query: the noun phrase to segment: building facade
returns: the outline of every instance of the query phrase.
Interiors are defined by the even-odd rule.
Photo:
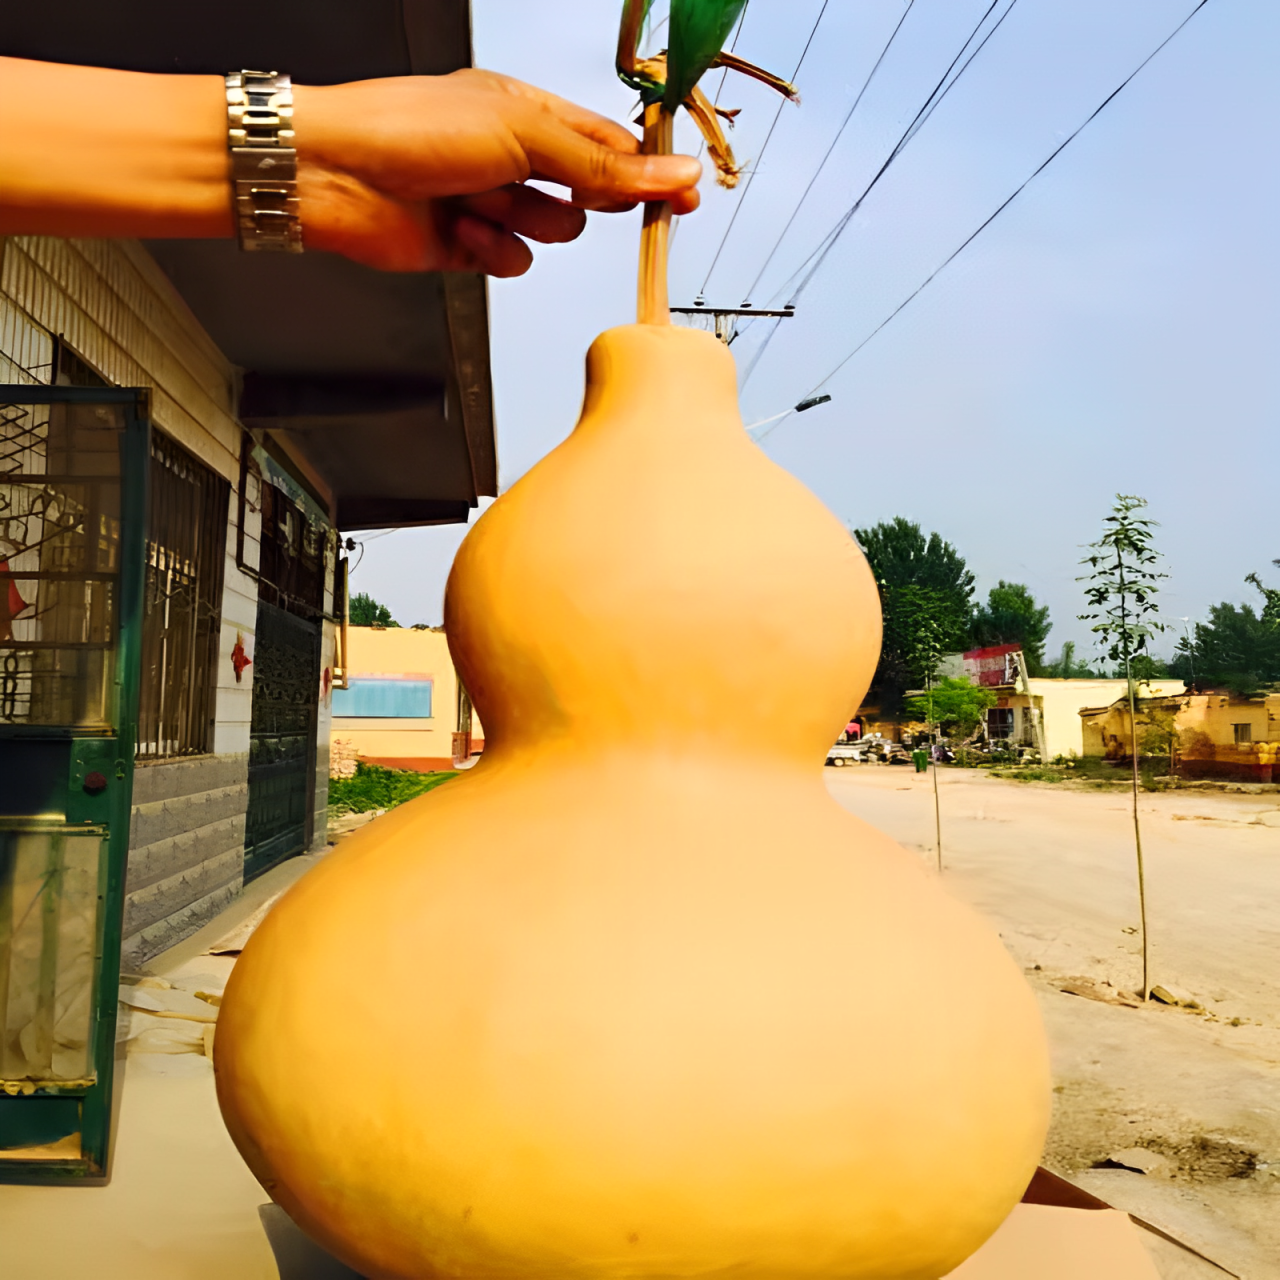
[[[1016,684],[993,688],[998,703],[988,713],[988,732],[991,737],[1004,739],[1019,745],[1035,746],[1035,727],[1031,710],[1037,711],[1044,728],[1046,759],[1097,754],[1082,729],[1081,709],[1127,696],[1127,683],[1122,679],[1065,679],[1030,677],[1023,688]],[[1142,684],[1140,688],[1144,696],[1178,693],[1182,691],[1183,681],[1156,679]]]
[[[285,857],[325,842],[328,738],[328,670],[333,662],[338,534],[316,502],[247,435],[236,416],[237,374],[146,251],[131,242],[12,237],[0,241],[0,382],[150,388],[151,420],[139,718],[124,926],[124,964],[136,966],[202,925],[239,893],[245,881]],[[15,578],[7,596],[7,626],[20,640],[41,611]],[[15,565],[23,549],[0,533],[0,552]]]
[[[975,685],[989,689],[997,701],[986,713],[985,734],[990,742],[1043,750],[1045,759],[1100,754],[1082,728],[1082,709],[1110,703],[1127,693],[1127,682],[1122,679],[1062,679],[1030,676],[1019,644],[1009,644],[944,655],[940,665],[940,675],[966,679]],[[1184,685],[1180,679],[1154,680],[1139,685],[1142,696],[1162,696],[1181,693]]]
[[[1183,692],[1172,695],[1139,698],[1135,707],[1139,744],[1143,755],[1169,755],[1178,776],[1192,780],[1213,779],[1268,783],[1280,780],[1276,767],[1280,753],[1280,693],[1248,697],[1226,692]],[[1127,695],[1107,704],[1085,708],[1079,712],[1087,753],[1115,759],[1128,759],[1133,753],[1133,729]]]
[[[343,762],[334,772],[347,772],[356,761],[424,772],[450,769],[483,752],[483,729],[454,668],[443,628],[348,627],[347,631],[345,687],[334,690],[331,725],[331,759]]]

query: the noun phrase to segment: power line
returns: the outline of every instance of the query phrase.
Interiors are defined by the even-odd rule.
[[[806,261],[816,258],[788,301],[793,305],[811,281],[870,193],[968,68],[987,42],[1011,12],[1018,0],[1010,0],[1007,7],[953,78],[951,73],[998,5],[999,0],[993,0],[990,5],[886,159],[859,196]]]
[[[796,204],[790,216],[745,295],[747,299],[751,298],[816,182],[831,156],[896,38],[916,0],[908,0],[907,6],[895,26],[825,153]]]
[[[1016,5],[1017,0],[1010,0],[1004,11],[952,77],[952,72],[998,5],[999,0],[992,1],[879,169],[852,205],[772,297],[777,298],[800,276],[800,281],[788,299],[788,305],[793,306],[811,282],[869,194],[970,66]],[[776,326],[765,335],[739,385],[744,386],[758,364],[776,331]]]
[[[704,294],[731,232],[748,194],[779,120],[787,99],[781,97],[759,154],[756,158],[745,185],[706,274],[699,293]],[[829,0],[823,0],[822,5],[794,70],[788,80],[794,83],[815,37],[818,28],[829,4]]]
[[[1210,0],[1199,0],[1195,6],[1173,30],[1120,83],[1077,128],[1060,143],[1037,167],[925,280],[843,358],[827,375],[812,387],[805,398],[811,397],[824,386],[883,329],[898,315],[998,217],[1062,152],[1128,85],[1182,30]],[[788,414],[758,438],[763,440],[787,419]]]

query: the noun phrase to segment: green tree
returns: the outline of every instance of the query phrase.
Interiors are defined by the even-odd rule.
[[[396,629],[400,625],[392,618],[389,608],[376,600],[366,593],[358,593],[350,598],[348,608],[348,620],[351,625],[360,626],[369,626],[378,625]]]
[[[946,677],[940,681],[925,695],[909,699],[906,705],[907,712],[918,719],[936,722],[944,734],[963,738],[971,735],[981,722],[987,710],[995,705],[997,697],[990,689],[974,685],[964,678]]]
[[[1156,522],[1138,514],[1148,504],[1140,497],[1118,494],[1101,539],[1089,545],[1089,554],[1080,562],[1090,570],[1078,580],[1086,583],[1085,596],[1090,611],[1078,616],[1093,623],[1092,629],[1105,656],[1123,670],[1127,681],[1132,749],[1132,813],[1135,838],[1142,952],[1142,1000],[1149,999],[1149,945],[1146,914],[1145,880],[1138,807],[1140,748],[1136,722],[1134,660],[1145,655],[1151,635],[1166,628],[1156,617],[1158,581],[1168,576],[1155,568],[1160,558],[1153,545]]]
[[[1045,667],[1044,674],[1049,677],[1067,679],[1093,679],[1100,678],[1100,672],[1094,670],[1084,661],[1076,658],[1076,644],[1072,641],[1065,641],[1058,659]]]
[[[1020,644],[1031,675],[1041,675],[1045,666],[1044,647],[1051,625],[1048,606],[1038,606],[1027,585],[1000,581],[988,591],[987,603],[975,609],[972,622],[972,639],[978,645]]]
[[[881,654],[873,683],[888,699],[889,707],[898,707],[906,690],[924,687],[935,672],[942,653],[964,647],[967,642],[967,619],[958,618],[954,601],[938,590],[912,585],[893,587],[882,584],[880,591],[884,626]]]
[[[1208,622],[1195,624],[1192,636],[1180,639],[1172,668],[1177,675],[1202,685],[1219,686],[1247,696],[1255,693],[1268,684],[1280,681],[1280,623],[1267,623],[1266,607],[1260,617],[1248,603],[1239,605],[1223,602],[1210,608]]]
[[[854,530],[854,535],[865,554],[877,581],[892,587],[912,585],[936,590],[953,599],[966,620],[971,609],[974,577],[955,548],[935,532],[925,536],[918,524],[896,516],[892,521],[882,522],[868,529]]]
[[[1167,756],[1170,770],[1173,766],[1173,756],[1178,737],[1177,710],[1158,705],[1157,700],[1150,699],[1144,709],[1145,722],[1140,735],[1141,750],[1150,755],[1162,754]]]
[[[1245,582],[1254,586],[1264,596],[1264,603],[1261,620],[1264,624],[1272,628],[1280,629],[1280,589],[1270,588],[1264,585],[1255,572],[1246,575]],[[1274,567],[1280,568],[1280,559],[1276,559],[1271,562]]]
[[[1132,661],[1131,668],[1134,680],[1143,682],[1161,678],[1166,678],[1173,674],[1170,670],[1169,665],[1164,659],[1154,655],[1143,653],[1135,656]]]
[[[879,585],[884,622],[884,640],[874,683],[890,712],[900,707],[905,690],[925,685],[932,673],[926,656],[931,652],[941,653],[965,648],[969,640],[974,578],[959,553],[936,533],[924,534],[917,523],[900,518],[853,532]]]

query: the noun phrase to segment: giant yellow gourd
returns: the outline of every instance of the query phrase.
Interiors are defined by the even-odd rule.
[[[945,893],[917,859],[836,805],[823,788],[822,760],[870,680],[879,644],[878,592],[855,542],[820,502],[748,440],[737,411],[733,359],[710,335],[640,324],[606,332],[590,349],[585,403],[577,430],[482,516],[459,552],[447,590],[446,623],[454,656],[486,727],[486,756],[472,773],[386,815],[349,839],[286,895],[249,942],[226,992],[215,1050],[219,1095],[231,1134],[270,1194],[312,1235],[369,1278],[552,1279],[732,1275],[736,1280],[937,1279],[979,1246],[1015,1204],[1036,1166],[1048,1118],[1047,1056],[1032,995],[991,929]]]

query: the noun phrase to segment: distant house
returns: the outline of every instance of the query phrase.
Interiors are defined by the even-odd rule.
[[[942,676],[968,678],[972,683],[989,689],[996,697],[996,705],[988,710],[985,727],[988,740],[1016,746],[1036,747],[1036,720],[1043,725],[1045,757],[1103,754],[1101,750],[1091,750],[1082,729],[1082,710],[1109,704],[1128,693],[1124,679],[1065,679],[1028,676],[1020,645],[1010,644],[971,650],[961,654],[944,655],[939,671]],[[1145,696],[1179,694],[1184,686],[1180,679],[1144,681],[1139,687]]]
[[[483,751],[483,731],[453,665],[443,628],[348,627],[346,647],[346,687],[333,689],[330,759],[348,764],[356,760],[390,767],[428,772],[453,768]]]
[[[1280,753],[1280,693],[1248,698],[1224,692],[1184,693],[1178,695],[1140,698],[1136,705],[1139,742],[1143,753],[1160,754],[1160,739],[1166,736],[1178,776],[1191,779],[1214,778],[1261,782],[1275,781],[1276,756]],[[1127,696],[1120,696],[1110,703],[1082,709],[1080,715],[1086,754],[1121,759],[1130,757],[1134,748]]]
[[[1083,709],[1119,699],[1127,699],[1127,683],[1122,679],[1056,679],[1032,677],[1026,681],[1027,689],[996,689],[997,705],[988,712],[988,732],[993,738],[1002,736],[1021,744],[1032,745],[1034,740],[1030,711],[1033,706],[1039,710],[1044,726],[1047,759],[1059,756],[1103,754],[1092,749],[1082,727]],[[1181,692],[1184,686],[1180,678],[1142,682],[1138,689],[1145,695],[1164,696]]]

